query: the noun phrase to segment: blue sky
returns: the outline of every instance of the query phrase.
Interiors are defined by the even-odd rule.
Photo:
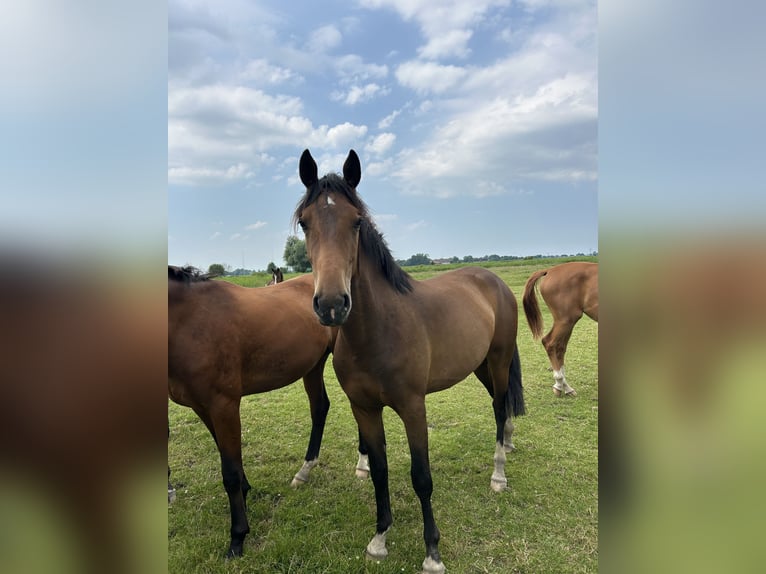
[[[297,177],[298,157],[308,147],[319,164],[320,173],[339,172],[349,149],[356,149],[363,163],[360,190],[397,259],[424,252],[433,258],[457,256],[559,254],[598,250],[597,152],[598,134],[597,3],[577,0],[364,0],[337,2],[254,2],[242,0],[172,0],[168,5],[168,262],[206,267],[212,263],[263,270],[270,260],[280,265],[294,207],[304,191]]]

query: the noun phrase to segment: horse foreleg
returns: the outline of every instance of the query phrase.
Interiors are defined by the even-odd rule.
[[[312,423],[312,427],[308,446],[303,465],[293,478],[291,485],[295,489],[308,481],[311,470],[317,465],[326,419],[330,406],[330,402],[326,392],[323,377],[323,373],[325,361],[323,360],[303,378],[304,388],[309,399]]]
[[[411,456],[411,478],[414,490],[420,500],[424,526],[423,535],[426,548],[426,555],[422,567],[422,574],[441,574],[445,572],[445,567],[440,557],[438,546],[440,534],[433,515],[431,500],[433,487],[428,450],[428,434],[424,402],[400,414],[405,425]]]
[[[385,434],[382,416],[382,407],[371,411],[362,409],[352,404],[352,409],[362,438],[368,449],[371,476],[375,492],[377,514],[376,533],[366,548],[366,557],[376,560],[382,560],[387,557],[386,536],[392,522],[388,481],[388,472],[387,457],[385,447]]]
[[[368,479],[370,471],[368,450],[360,431],[359,436],[359,444],[358,448],[359,456],[355,471],[356,477],[360,479]]]
[[[245,488],[249,488],[243,469],[241,449],[241,427],[238,401],[232,401],[223,407],[219,407],[211,417],[215,429],[215,433],[220,453],[223,484],[229,500],[231,518],[230,543],[226,558],[242,556],[244,540],[250,530],[246,514],[245,495]]]

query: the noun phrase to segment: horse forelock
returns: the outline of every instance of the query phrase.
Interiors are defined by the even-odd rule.
[[[364,202],[353,188],[338,174],[330,173],[321,178],[310,188],[306,192],[297,207],[293,219],[293,225],[296,226],[304,210],[319,199],[322,194],[332,192],[341,193],[359,212],[362,222],[360,230],[360,246],[363,252],[375,262],[388,282],[400,293],[409,293],[412,289],[411,277],[396,263],[382,234],[376,227],[368,208]]]

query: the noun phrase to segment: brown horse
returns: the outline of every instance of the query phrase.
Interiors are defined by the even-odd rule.
[[[584,313],[598,322],[598,264],[587,262],[569,262],[533,273],[527,281],[522,300],[526,317],[534,338],[540,339],[543,329],[543,320],[535,293],[537,281],[544,277],[539,286],[540,294],[550,310],[554,321],[551,329],[542,339],[542,343],[548,355],[553,371],[554,381],[553,390],[556,396],[575,396],[576,392],[566,381],[564,369],[564,356],[574,326]]]
[[[313,284],[311,276],[302,276],[279,284],[269,289],[248,288],[222,281],[215,281],[191,268],[168,267],[168,391],[171,399],[181,405],[191,407],[208,428],[220,451],[224,487],[229,499],[231,515],[231,542],[226,556],[240,556],[243,551],[243,541],[249,529],[246,513],[246,496],[251,487],[244,473],[241,450],[240,400],[242,396],[274,390],[289,385],[301,377],[310,403],[312,429],[304,464],[292,481],[294,486],[307,482],[310,471],[317,463],[329,402],[323,379],[324,366],[334,343],[336,330],[319,324],[311,309]],[[266,317],[279,323],[276,331],[264,328],[263,322]],[[367,450],[360,443],[360,453]],[[169,501],[172,488],[169,483]]]
[[[394,410],[404,423],[411,454],[411,480],[422,507],[426,553],[422,571],[432,574],[445,571],[438,549],[439,535],[431,507],[432,481],[429,460],[425,394],[451,387],[474,372],[493,398],[497,434],[491,487],[498,492],[507,486],[505,474],[506,450],[511,450],[512,416],[524,414],[520,364],[516,342],[518,313],[515,298],[504,282],[491,272],[478,268],[462,268],[422,282],[413,280],[397,265],[356,189],[362,175],[358,155],[351,149],[343,167],[343,177],[331,173],[319,179],[316,164],[307,149],[300,158],[299,173],[306,190],[293,218],[303,228],[314,277],[313,307],[322,324],[339,328],[332,361],[341,386],[349,398],[360,431],[367,444],[377,507],[377,530],[365,552],[377,560],[387,556],[385,537],[392,522],[382,411],[386,405]]]

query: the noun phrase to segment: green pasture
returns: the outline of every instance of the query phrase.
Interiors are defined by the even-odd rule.
[[[375,531],[375,505],[372,483],[355,478],[357,432],[349,406],[329,362],[324,375],[331,402],[318,468],[313,469],[310,481],[297,491],[288,485],[302,463],[310,429],[308,401],[300,383],[270,393],[242,398],[243,460],[252,488],[248,501],[250,528],[243,558],[227,561],[222,558],[228,546],[230,521],[228,502],[221,481],[219,456],[207,429],[191,410],[169,403],[170,436],[168,456],[178,500],[168,508],[168,572],[173,573],[362,573],[385,574],[419,572],[425,554],[420,506],[409,479],[409,453],[402,424],[394,412],[385,410],[393,521],[388,537],[389,557],[382,563],[365,560],[364,549]],[[485,264],[507,282],[519,301],[519,345],[528,414],[516,420],[515,443],[517,450],[509,454],[506,470],[510,489],[500,494],[490,491],[494,446],[494,424],[490,398],[473,375],[451,389],[427,396],[431,465],[434,484],[433,508],[441,536],[440,551],[448,572],[455,574],[490,573],[581,573],[598,571],[598,325],[586,317],[576,325],[567,353],[567,379],[579,394],[573,398],[556,398],[551,391],[553,380],[542,344],[532,339],[521,308],[521,292],[531,272],[566,260],[534,259]],[[407,268],[416,279],[423,279],[460,265]],[[265,273],[262,277],[236,277],[235,282],[260,287],[270,279]],[[543,303],[546,331],[552,323]]]

